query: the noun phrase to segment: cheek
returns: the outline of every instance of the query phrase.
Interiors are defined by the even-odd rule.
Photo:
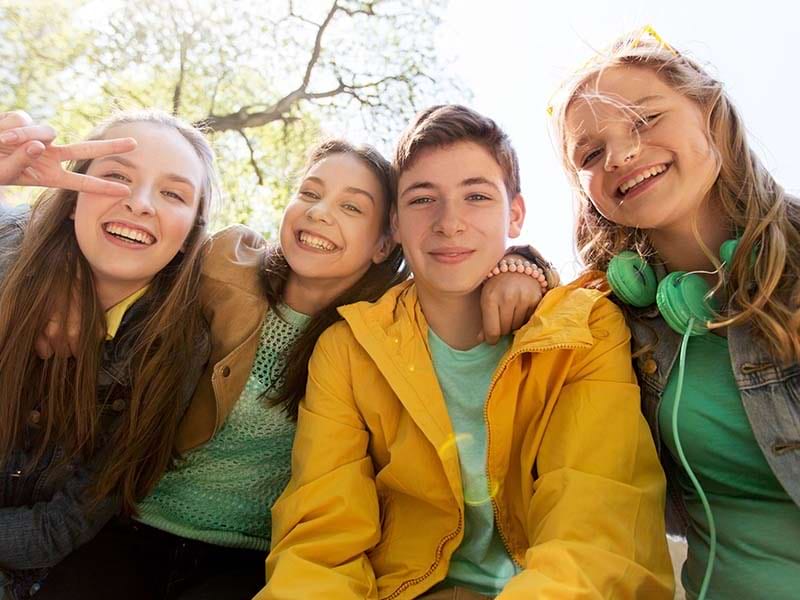
[[[420,214],[412,215],[405,211],[401,211],[396,218],[397,227],[394,236],[396,242],[404,246],[410,253],[417,249],[418,245],[412,242],[419,237],[416,230],[422,222],[423,216]]]
[[[74,221],[76,232],[81,231],[91,231],[98,225],[101,216],[114,205],[114,201],[109,201],[98,195],[83,194],[79,194],[72,212],[71,216]]]
[[[602,203],[603,199],[602,178],[589,171],[583,171],[578,174],[578,178],[581,189],[591,200],[593,204],[597,205]]]
[[[173,245],[182,246],[186,241],[197,219],[197,207],[191,207],[185,206],[170,210],[167,214],[162,215],[161,222],[162,234],[168,238],[169,245]]]

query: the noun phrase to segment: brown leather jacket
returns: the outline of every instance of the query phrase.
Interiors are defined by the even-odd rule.
[[[248,379],[259,343],[260,334],[268,306],[259,273],[267,246],[262,236],[246,226],[234,225],[217,233],[209,240],[203,267],[200,292],[204,315],[210,327],[211,341],[211,355],[178,431],[177,443],[179,451],[186,451],[201,445],[211,439],[225,421],[238,399]]]

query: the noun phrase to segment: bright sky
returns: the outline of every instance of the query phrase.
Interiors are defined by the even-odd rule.
[[[636,0],[604,1],[570,0],[547,3],[524,0],[451,0],[441,38],[442,50],[456,57],[454,69],[475,93],[470,105],[498,121],[511,137],[520,156],[522,185],[528,211],[523,240],[536,246],[558,267],[564,279],[570,279],[577,271],[572,235],[573,201],[548,131],[546,105],[561,80],[591,56],[592,48],[603,48],[617,36],[646,24],[651,24],[666,42],[711,68],[711,73],[724,82],[747,124],[751,143],[778,181],[788,190],[800,195],[800,168],[791,162],[800,160],[797,150],[800,128],[796,114],[800,92],[798,37],[800,33],[800,4],[776,0],[740,1],[672,0],[665,2]]]

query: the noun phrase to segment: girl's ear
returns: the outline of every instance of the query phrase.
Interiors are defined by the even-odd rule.
[[[395,246],[395,242],[391,235],[384,235],[375,252],[372,258],[372,263],[379,264],[386,260],[391,253]]]

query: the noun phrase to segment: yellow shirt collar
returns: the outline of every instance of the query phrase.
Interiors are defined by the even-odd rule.
[[[145,286],[122,300],[108,309],[106,312],[106,321],[107,327],[106,340],[110,340],[114,338],[120,326],[122,319],[129,308],[139,299],[145,294],[149,286]]]

